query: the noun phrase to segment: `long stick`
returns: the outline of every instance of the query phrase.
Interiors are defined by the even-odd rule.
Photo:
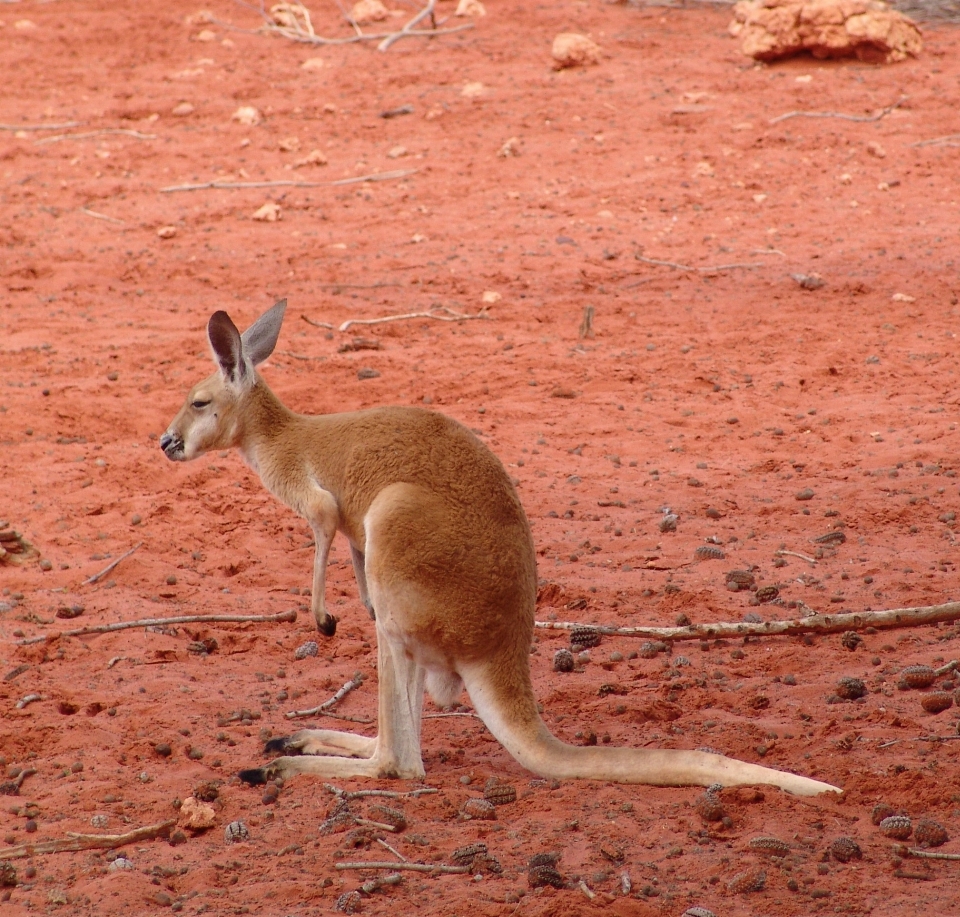
[[[430,15],[434,29],[436,28],[436,23],[434,17],[434,12],[436,4],[436,0],[428,0],[427,4],[422,10],[403,26],[400,32],[395,33],[387,37],[377,46],[377,50],[382,52],[388,50],[391,45],[396,41],[410,34],[410,31],[426,17]]]
[[[406,862],[338,862],[333,865],[336,870],[376,869],[403,870],[427,873],[437,872],[445,874],[465,874],[470,872],[470,866],[456,866],[436,865]]]
[[[960,601],[941,605],[866,612],[843,613],[834,615],[814,614],[804,618],[756,623],[740,622],[724,622],[690,625],[682,627],[615,627],[600,625],[586,625],[574,622],[535,622],[535,626],[542,629],[567,630],[585,626],[592,627],[601,634],[677,641],[713,638],[755,636],[796,635],[807,633],[831,633],[860,630],[870,627],[879,629],[917,626],[960,619]]]
[[[318,182],[291,180],[283,180],[256,182],[236,182],[214,181],[204,183],[170,186],[159,189],[160,193],[214,189],[227,190],[268,188],[273,187],[332,187],[364,182],[374,182],[398,179],[416,173],[418,169],[402,169],[330,181]]]
[[[91,835],[68,832],[66,838],[30,844],[0,850],[0,861],[23,858],[45,853],[91,849],[113,849],[131,843],[155,838],[165,833],[176,824],[176,820],[172,819],[154,825],[138,828],[120,835]]]
[[[67,134],[57,135],[40,139],[34,142],[38,145],[57,142],[64,140],[81,140],[103,135],[118,135],[131,136],[137,139],[146,140],[156,139],[156,135],[143,133],[133,130],[111,128],[73,134]]]
[[[79,126],[81,122],[72,121],[58,124],[40,125],[28,125],[0,124],[0,131],[33,131],[56,130],[64,130]]]
[[[635,259],[644,263],[653,265],[670,267],[679,270],[690,272],[712,273],[724,270],[739,269],[755,269],[762,266],[761,264],[739,263],[735,263],[703,267],[699,267],[689,266],[670,261],[649,258],[636,254]]]
[[[87,585],[95,583],[114,569],[117,565],[137,551],[142,546],[143,542],[138,542],[137,544],[122,555],[114,560],[100,571],[87,579],[83,581],[83,585]]]
[[[870,116],[861,116],[832,112],[821,112],[791,111],[770,120],[769,124],[773,125],[794,117],[827,118],[834,118],[864,123],[878,121],[896,109],[908,99],[903,97],[895,103]]]
[[[475,319],[486,319],[490,317],[487,313],[487,307],[482,308],[477,314],[465,314],[459,313],[447,307],[443,307],[442,311],[448,313],[447,315],[440,314],[440,310],[428,312],[418,312],[401,314],[371,319],[356,319],[343,322],[339,327],[339,331],[344,332],[354,325],[372,325],[419,318],[432,319],[453,322]]]
[[[55,632],[45,635],[19,640],[16,645],[21,646],[39,643],[59,637],[73,637],[107,633],[132,628],[174,625],[192,623],[243,623],[254,622],[259,623],[294,622],[298,613],[293,609],[270,615],[194,615],[166,618],[152,618],[101,625],[94,625],[69,631]]]
[[[356,672],[353,677],[349,680],[328,700],[316,707],[305,710],[297,711],[290,711],[285,714],[287,718],[293,719],[326,713],[351,691],[361,686],[364,680],[362,673]]]

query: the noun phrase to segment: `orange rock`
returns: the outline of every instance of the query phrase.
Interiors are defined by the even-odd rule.
[[[599,63],[601,49],[598,45],[585,36],[575,33],[561,33],[555,37],[552,48],[552,55],[557,69],[561,69]]]
[[[216,813],[213,807],[190,796],[183,800],[178,819],[178,826],[195,831],[200,831],[208,829],[214,825],[216,820]]]
[[[816,58],[853,57],[870,62],[892,62],[918,55],[922,48],[921,32],[914,22],[879,0],[740,0],[734,7],[734,19],[729,28],[730,34],[740,38],[742,53],[760,60],[774,60],[809,51]]]

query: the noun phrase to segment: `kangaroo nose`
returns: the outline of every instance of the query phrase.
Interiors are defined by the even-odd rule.
[[[171,432],[166,432],[160,437],[159,443],[161,448],[165,453],[175,441],[175,437]]]

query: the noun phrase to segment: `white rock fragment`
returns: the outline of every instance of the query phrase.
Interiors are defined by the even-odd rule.
[[[170,225],[160,227],[157,231],[157,234],[160,239],[169,239],[175,237],[177,233],[177,227]]]
[[[171,114],[178,117],[184,117],[192,114],[195,108],[191,103],[184,101],[175,106],[171,111]]]
[[[242,125],[251,126],[258,124],[261,119],[260,111],[253,106],[241,106],[232,114],[232,120]]]
[[[484,4],[478,0],[459,0],[457,8],[455,12],[455,16],[460,17],[481,17],[486,15],[486,10]]]
[[[323,69],[325,65],[324,59],[320,57],[312,57],[305,60],[301,65],[301,69],[311,71]]]
[[[265,222],[275,222],[281,219],[281,209],[279,205],[274,202],[268,202],[263,205],[252,215],[252,219]]]

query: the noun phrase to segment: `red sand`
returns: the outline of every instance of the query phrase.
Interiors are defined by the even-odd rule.
[[[173,804],[206,780],[220,783],[215,828],[176,846],[154,839],[122,848],[134,868],[108,870],[113,852],[50,853],[13,861],[20,885],[0,890],[3,912],[326,914],[369,874],[335,871],[337,860],[393,860],[381,844],[348,850],[355,837],[317,834],[333,799],[316,780],[291,780],[272,805],[233,776],[261,759],[261,738],[294,729],[284,712],[321,703],[357,670],[369,679],[337,707],[352,718],[375,715],[374,629],[358,602],[346,547],[338,541],[329,573],[329,603],[342,625],[316,658],[294,660],[295,647],[316,637],[308,613],[292,623],[137,629],[82,639],[52,636],[75,625],[203,613],[272,613],[304,607],[312,560],[309,528],[271,498],[236,455],[213,455],[185,467],[167,463],[156,444],[191,383],[210,372],[204,322],[219,307],[245,325],[281,295],[290,299],[286,329],[264,375],[289,406],[312,413],[385,403],[430,404],[475,428],[510,468],[533,524],[546,592],[538,617],[624,625],[795,617],[798,603],[824,611],[928,605],[956,599],[958,159],[950,146],[917,144],[955,132],[960,43],[954,28],[927,28],[923,58],[887,68],[806,59],[755,67],[726,35],[726,10],[671,11],[591,2],[496,6],[468,32],[399,42],[386,54],[358,44],[316,49],[222,25],[258,28],[257,15],[225,0],[212,4],[218,23],[187,23],[195,4],[65,3],[0,6],[1,123],[80,125],[53,131],[1,131],[0,459],[4,483],[0,514],[51,563],[0,568],[0,751],[7,773],[37,768],[0,807],[1,849],[83,833],[119,833],[176,816]],[[639,640],[608,637],[576,674],[551,671],[563,633],[540,633],[531,663],[548,724],[565,740],[715,749],[842,784],[840,800],[796,800],[771,789],[722,793],[730,824],[703,822],[693,805],[702,792],[531,780],[473,717],[425,720],[424,757],[434,795],[400,801],[410,827],[386,840],[410,861],[447,862],[453,849],[482,839],[502,865],[502,876],[417,875],[362,901],[364,913],[679,915],[691,904],[729,915],[949,913],[960,906],[954,862],[898,860],[869,817],[875,802],[942,823],[960,847],[959,743],[919,740],[956,734],[957,712],[924,713],[919,692],[896,689],[900,668],[960,658],[960,631],[945,625],[868,633],[852,652],[836,636],[677,644],[655,659],[631,658]],[[486,291],[501,294],[484,321],[413,320],[327,333],[301,318],[334,323],[443,307],[475,314]],[[398,169],[416,170],[403,178],[338,186],[160,192],[173,184],[253,180],[329,181]],[[598,67],[556,73],[548,52],[555,33],[588,32],[605,51]],[[519,797],[492,821],[465,820],[457,813],[493,776],[517,786]],[[753,565],[760,585],[780,584],[783,605],[750,606],[750,593],[727,590],[725,572]],[[566,890],[528,888],[529,857],[555,850]],[[859,703],[827,703],[840,676],[863,677],[869,692]],[[868,115],[907,98],[880,120],[773,118],[797,110]],[[823,854],[835,837],[854,837],[864,858],[843,866]],[[778,549],[814,555],[811,539],[839,527],[847,537],[812,564]],[[763,861],[748,843],[763,834],[791,845],[786,859]],[[764,891],[735,892],[731,879],[763,867]],[[95,586],[82,582],[138,542],[143,546]],[[693,563],[695,549],[715,536],[727,557]],[[337,352],[356,335],[379,339],[381,351]],[[223,827],[241,818],[250,840],[226,846]],[[350,34],[317,4],[317,30]],[[247,104],[263,115],[256,127],[230,120]],[[276,223],[251,219],[268,200],[282,208]],[[594,307],[594,337],[577,337],[585,307]],[[659,533],[664,507],[680,516],[676,533]],[[316,148],[330,164],[288,168]],[[805,291],[792,275],[820,274],[825,286]],[[75,603],[85,610],[74,622],[54,615]],[[210,656],[190,651],[208,637],[219,645]],[[414,113],[383,120],[379,113],[407,105]],[[21,647],[17,639],[47,634],[49,642]],[[221,723],[244,707],[257,718]],[[497,156],[512,137],[517,156]]]

